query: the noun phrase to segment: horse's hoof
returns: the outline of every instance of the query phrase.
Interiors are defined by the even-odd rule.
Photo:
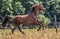
[[[13,32],[10,34],[15,34]]]
[[[25,35],[25,33],[22,34]]]
[[[36,30],[39,31],[41,29]]]

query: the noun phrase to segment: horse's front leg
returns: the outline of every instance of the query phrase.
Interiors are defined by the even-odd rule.
[[[39,28],[37,30],[38,32],[41,28],[41,24],[39,24]]]
[[[44,22],[40,21],[38,21],[39,26],[40,25],[38,30],[37,30],[38,32],[41,28],[41,26],[44,31]]]

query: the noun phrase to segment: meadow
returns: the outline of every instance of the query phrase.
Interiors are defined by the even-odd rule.
[[[25,35],[24,35],[16,29],[14,33],[15,34],[11,34],[11,29],[6,29],[4,30],[0,29],[0,39],[60,39],[60,29],[58,29],[58,34],[56,33],[54,28],[50,29],[47,29],[43,31],[44,30],[37,31],[37,29],[22,29],[25,33]]]

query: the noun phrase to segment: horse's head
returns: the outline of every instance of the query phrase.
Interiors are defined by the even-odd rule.
[[[38,4],[37,7],[41,10],[45,11],[46,9],[40,4]]]
[[[45,11],[46,9],[40,4],[36,4],[32,6],[31,9],[34,10],[35,8],[41,10]]]

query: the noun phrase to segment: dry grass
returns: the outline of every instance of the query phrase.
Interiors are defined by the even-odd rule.
[[[37,31],[37,29],[27,29],[23,30],[25,29],[22,30],[25,32],[25,35],[24,35],[17,30],[13,33],[15,34],[11,34],[11,30],[6,30],[8,29],[4,30],[0,30],[0,39],[60,39],[60,29],[57,30],[59,30],[58,35],[55,31],[55,29],[47,29],[43,31],[44,30]]]

